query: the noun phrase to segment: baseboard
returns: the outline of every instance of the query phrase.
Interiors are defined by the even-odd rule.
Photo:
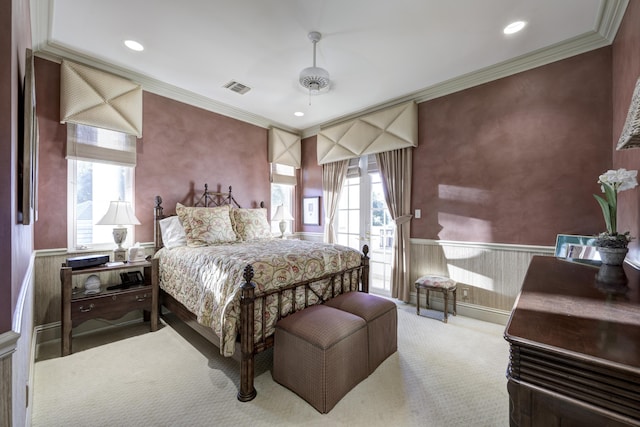
[[[79,337],[85,335],[131,325],[144,322],[141,312],[131,312],[120,321],[113,322],[97,319],[90,320],[75,328],[74,327],[73,337]],[[40,344],[52,341],[60,341],[61,337],[61,322],[58,321],[43,325],[36,326],[34,330],[36,344],[36,348]]]
[[[505,326],[508,322],[511,312],[462,302],[457,302],[456,304],[457,314],[463,316],[475,319]],[[434,296],[430,297],[430,309],[439,311],[443,311],[444,307],[444,300]],[[411,304],[416,305],[415,294],[411,294]],[[425,302],[421,299],[421,309],[425,309]],[[449,305],[449,309],[451,313],[451,306],[452,302],[450,298]]]

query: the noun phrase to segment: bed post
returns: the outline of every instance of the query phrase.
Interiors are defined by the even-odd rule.
[[[155,196],[154,219],[154,248],[156,253],[163,245],[162,241],[159,221],[165,216],[163,215],[162,198],[159,196]]]
[[[255,285],[252,281],[254,274],[253,269],[251,265],[247,265],[244,270],[243,278],[244,282],[241,287],[240,305],[241,313],[241,362],[240,389],[237,395],[238,400],[242,402],[246,402],[254,399],[257,393],[254,386],[254,293]]]
[[[362,265],[362,287],[361,291],[367,293],[369,292],[369,259],[368,255],[369,249],[368,245],[364,245],[362,251],[363,253],[361,265]]]

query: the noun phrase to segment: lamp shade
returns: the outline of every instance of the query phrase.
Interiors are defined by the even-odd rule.
[[[105,215],[95,225],[139,225],[140,221],[136,217],[129,202],[125,201],[111,201],[109,208]]]
[[[290,221],[295,219],[291,216],[291,215],[288,210],[285,209],[283,205],[279,205],[281,206],[278,206],[275,213],[272,218],[272,220],[285,221]]]

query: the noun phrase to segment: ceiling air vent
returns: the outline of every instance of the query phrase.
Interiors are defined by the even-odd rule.
[[[251,88],[238,82],[234,81],[230,81],[230,82],[224,85],[224,87],[230,90],[240,94],[244,94],[251,90]]]

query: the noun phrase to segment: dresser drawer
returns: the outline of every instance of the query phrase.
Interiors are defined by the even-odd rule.
[[[100,318],[112,320],[117,319],[134,310],[145,310],[150,311],[152,307],[152,290],[151,286],[144,286],[117,292],[105,292],[90,296],[85,296],[72,300],[71,305],[71,310],[72,326],[74,327],[89,319]]]

